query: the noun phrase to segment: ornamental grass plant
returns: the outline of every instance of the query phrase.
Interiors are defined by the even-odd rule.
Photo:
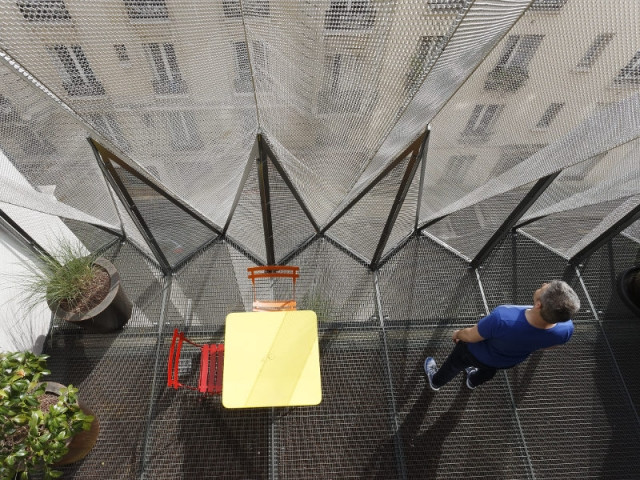
[[[17,279],[25,294],[25,304],[30,311],[44,299],[53,310],[60,307],[66,311],[73,311],[81,305],[84,299],[92,296],[98,276],[102,273],[102,269],[94,264],[96,256],[85,254],[80,246],[65,240],[61,240],[52,256],[44,255],[39,256],[39,265],[30,267],[27,273]]]

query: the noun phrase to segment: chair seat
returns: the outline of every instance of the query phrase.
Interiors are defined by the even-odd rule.
[[[174,389],[185,388],[197,391],[204,394],[211,395],[220,394],[222,391],[222,383],[224,367],[224,344],[210,344],[200,345],[193,342],[184,336],[184,333],[174,329],[168,362],[168,379],[167,386]],[[179,382],[179,371],[180,357],[184,341],[200,349],[201,350],[199,379],[197,387],[183,384]]]

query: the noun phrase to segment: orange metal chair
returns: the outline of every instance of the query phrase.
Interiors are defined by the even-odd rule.
[[[194,390],[206,395],[213,395],[222,393],[223,364],[224,360],[224,344],[216,344],[200,345],[193,342],[185,337],[183,332],[174,329],[168,362],[168,387],[175,389],[184,388]],[[182,347],[184,342],[186,342],[201,349],[199,381],[197,387],[186,385],[179,382],[179,364]]]
[[[253,311],[269,311],[292,310],[296,310],[297,308],[295,297],[295,290],[296,282],[299,277],[299,267],[295,266],[270,266],[248,267],[248,278],[251,279],[253,288]],[[281,300],[261,300],[257,298],[256,284],[256,280],[265,278],[290,278],[292,281],[292,298]]]

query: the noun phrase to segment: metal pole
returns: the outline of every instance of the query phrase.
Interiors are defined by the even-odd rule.
[[[170,265],[167,259],[157,243],[144,219],[127,190],[111,162],[112,157],[110,153],[94,141],[90,140],[95,149],[97,159],[102,162],[105,168],[105,176],[117,194],[125,208],[157,260],[161,269],[165,275],[170,274],[172,270]]]
[[[637,206],[633,208],[626,214],[589,244],[584,247],[569,260],[570,264],[575,265],[579,264],[582,260],[590,255],[599,248],[616,235],[640,218],[640,203]]]
[[[421,135],[408,147],[384,168],[380,174],[351,200],[346,206],[323,227],[320,232],[323,234],[333,225],[378,183],[403,160],[405,159],[407,155],[417,149],[421,142],[422,142],[423,136]]]
[[[398,191],[376,249],[371,262],[371,269],[375,270],[381,258],[396,221],[414,177],[423,154],[429,137],[429,130],[425,130],[423,141],[422,141],[419,148],[413,151],[400,184]]]
[[[511,230],[545,190],[555,179],[559,175],[560,171],[553,174],[540,178],[536,183],[515,208],[508,216],[502,224],[494,233],[487,243],[481,249],[476,256],[472,259],[471,264],[472,268],[477,268],[486,259],[496,246]]]
[[[263,226],[267,260],[267,264],[271,265],[275,265],[275,255],[272,220],[270,205],[270,198],[267,157],[265,149],[263,148],[264,144],[261,135],[258,135],[259,153],[259,158],[257,159],[258,175],[258,179],[260,194]]]
[[[316,233],[320,231],[319,227],[296,188],[291,181],[288,175],[277,158],[273,153],[263,136],[260,136],[260,141],[261,147],[271,161],[277,171],[287,186],[312,225]]]

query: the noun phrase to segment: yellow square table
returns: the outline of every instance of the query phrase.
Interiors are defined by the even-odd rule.
[[[224,369],[222,391],[222,405],[227,408],[241,408],[316,405],[321,402],[321,384],[316,313],[307,309],[290,311],[230,313],[226,318],[224,353]]]

